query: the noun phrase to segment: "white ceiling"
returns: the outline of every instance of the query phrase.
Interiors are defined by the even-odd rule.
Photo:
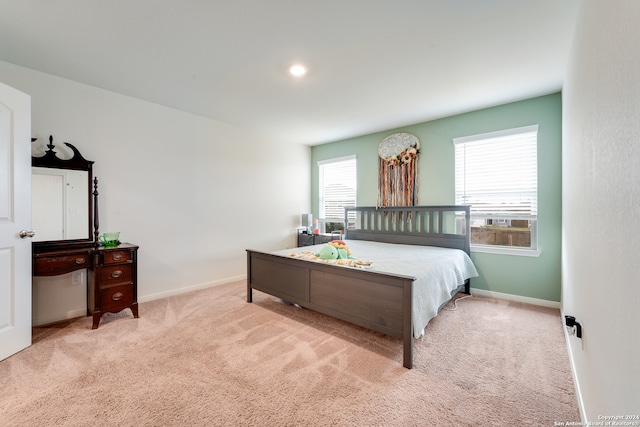
[[[0,0],[0,60],[243,127],[284,141],[317,144],[411,124],[558,91],[562,86],[579,0]],[[298,60],[309,67],[308,74],[299,80],[288,76],[287,67]]]

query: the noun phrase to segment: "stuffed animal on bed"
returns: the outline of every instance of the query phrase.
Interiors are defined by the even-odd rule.
[[[323,247],[320,252],[315,255],[323,260],[342,259],[356,259],[351,256],[351,252],[345,242],[341,240],[333,240]]]

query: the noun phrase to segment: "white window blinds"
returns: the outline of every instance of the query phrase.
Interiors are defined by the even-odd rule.
[[[338,221],[344,221],[344,208],[356,206],[357,181],[356,170],[356,156],[345,157],[318,162],[319,172],[319,217],[327,220]]]
[[[514,129],[454,139],[455,151],[455,204],[470,204],[472,216],[476,218],[535,219],[537,215],[537,136],[538,124]]]

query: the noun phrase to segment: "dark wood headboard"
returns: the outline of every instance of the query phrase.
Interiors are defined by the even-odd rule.
[[[451,248],[464,250],[470,256],[470,205],[449,205],[445,206],[378,207],[357,207],[345,209],[345,239],[377,241],[388,243],[421,245]]]

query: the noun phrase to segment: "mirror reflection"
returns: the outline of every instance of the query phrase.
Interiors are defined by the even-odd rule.
[[[88,183],[88,171],[58,169],[54,168],[32,167],[32,227],[37,231],[32,241],[46,241],[90,238],[88,233],[89,227],[89,216],[87,198],[89,192]]]

